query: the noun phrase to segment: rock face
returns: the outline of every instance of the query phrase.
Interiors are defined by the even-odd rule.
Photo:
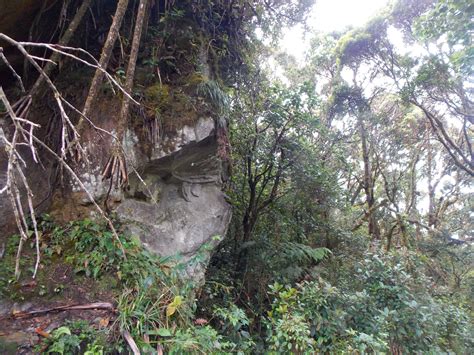
[[[75,168],[81,180],[96,202],[103,206],[106,199],[111,210],[115,212],[124,229],[129,233],[139,238],[147,249],[162,256],[180,256],[179,261],[188,262],[187,275],[198,281],[202,279],[207,260],[212,250],[225,235],[231,216],[231,209],[225,198],[222,188],[227,173],[219,153],[222,149],[215,120],[205,115],[197,119],[193,125],[185,125],[174,131],[163,134],[145,154],[143,140],[139,138],[140,131],[129,127],[123,142],[129,173],[130,184],[126,190],[111,188],[109,181],[102,181],[101,172],[112,149],[112,137],[98,134],[90,125],[83,134],[83,145],[89,152],[87,162],[83,162]],[[71,179],[65,188],[56,188],[49,213],[61,223],[98,214],[91,200],[77,181]],[[28,163],[26,170],[37,204],[42,203],[42,207],[47,207],[47,201],[55,182],[49,178],[56,171],[50,163],[45,170],[31,160],[26,150],[24,156]],[[96,124],[113,133],[118,105],[116,99],[100,100],[92,117]],[[7,231],[5,223],[14,228],[14,220],[7,195],[2,195],[0,202],[0,224],[4,238],[15,230],[11,228]],[[0,183],[4,186],[7,156],[0,151]]]
[[[150,251],[163,256],[181,255],[181,260],[189,263],[188,275],[199,280],[205,268],[193,262],[197,259],[205,262],[212,249],[225,234],[232,214],[221,187],[227,178],[223,151],[228,153],[223,125],[217,118],[212,105],[193,105],[202,101],[202,97],[195,101],[196,91],[191,86],[202,84],[211,79],[210,64],[205,51],[195,49],[196,32],[183,21],[183,26],[177,26],[176,35],[181,40],[171,43],[179,53],[187,53],[176,66],[183,66],[176,84],[169,77],[167,84],[161,84],[161,77],[143,93],[145,103],[156,108],[156,112],[168,113],[167,117],[157,115],[150,118],[144,107],[140,107],[141,113],[131,118],[122,144],[127,162],[130,185],[125,191],[112,187],[108,181],[102,181],[101,172],[111,153],[121,103],[119,98],[103,92],[94,105],[94,111],[89,118],[102,132],[88,126],[81,133],[81,140],[86,152],[87,159],[74,168],[82,183],[72,178],[61,179],[56,162],[43,151],[41,159],[48,164],[33,164],[27,150],[24,157],[28,163],[25,172],[35,196],[34,202],[42,207],[41,212],[47,211],[61,223],[97,214],[91,199],[117,215],[124,229],[138,237]],[[21,31],[15,31],[13,25],[20,21],[31,23],[40,6],[38,1],[24,0],[17,2],[0,0],[1,18],[8,16],[8,21],[0,21],[0,32],[5,32],[16,38],[22,38],[26,35]],[[0,198],[0,248],[3,243],[2,237],[6,237],[13,231],[6,228],[15,224],[8,197],[4,193]],[[66,74],[67,89],[78,108],[82,107],[90,80],[70,82]],[[35,120],[43,120],[41,124],[44,129],[39,138],[47,137],[52,112],[48,109],[43,112],[34,112]],[[0,188],[5,185],[7,160],[4,147],[0,145]],[[169,124],[167,128],[159,127],[158,139],[148,139],[152,134],[145,129],[150,122],[158,126],[160,120]],[[9,134],[10,122],[0,118],[0,134]],[[197,83],[187,83],[183,81],[186,77],[198,79]],[[196,66],[190,69],[188,62],[195,60]],[[145,72],[143,77],[149,77],[153,72]],[[57,3],[46,0],[45,5]],[[82,78],[82,74],[76,74],[75,78]],[[174,77],[172,71],[166,75]],[[50,129],[58,130],[58,125]],[[107,130],[111,135],[103,134]],[[84,193],[84,186],[89,193]]]
[[[223,163],[218,154],[219,147],[214,120],[210,118],[202,118],[197,121],[195,126],[185,126],[173,133],[166,134],[153,148],[151,156],[147,156],[142,152],[139,141],[134,132],[128,130],[123,143],[130,175],[129,187],[123,190],[110,188],[109,181],[101,181],[101,170],[107,160],[111,145],[111,139],[98,139],[91,129],[85,134],[91,140],[83,145],[95,150],[90,155],[89,162],[78,169],[81,180],[97,202],[103,206],[104,199],[108,198],[109,204],[126,232],[139,238],[145,247],[152,252],[162,256],[177,256],[177,261],[188,263],[187,272],[188,276],[198,281],[202,280],[206,264],[212,250],[225,235],[231,216],[231,209],[222,190],[223,184],[227,178]],[[67,221],[97,214],[91,200],[84,192],[77,182],[72,180],[65,190],[56,190],[50,212],[58,221]],[[13,218],[6,195],[0,202],[0,214],[3,222],[13,222]],[[114,117],[112,108],[112,112],[98,111],[103,123],[112,125]],[[37,197],[42,197],[47,190],[42,184],[31,184]],[[29,176],[39,176],[41,172],[38,165],[32,162],[28,169]],[[6,157],[0,156],[0,161],[6,169]],[[1,169],[0,182],[5,171]]]
[[[217,155],[217,138],[212,134],[200,140],[196,140],[196,135],[183,135],[179,138],[190,141],[173,153],[151,160],[147,163],[142,176],[143,182],[136,177],[132,179],[129,190],[116,210],[119,218],[133,235],[139,236],[144,246],[155,253],[165,256],[181,255],[183,261],[190,261],[199,253],[207,260],[208,250],[215,246],[225,234],[231,215],[231,211],[222,191],[222,164]],[[202,276],[203,269],[199,263],[188,266],[188,275],[199,280]],[[206,244],[211,248],[202,248]]]
[[[144,154],[135,132],[129,130],[125,136],[123,144],[130,175],[129,186],[123,191],[114,188],[110,189],[109,181],[101,181],[100,173],[110,151],[111,140],[96,140],[95,135],[90,131],[90,140],[86,145],[95,152],[90,158],[89,167],[83,169],[79,176],[96,201],[104,201],[108,194],[109,203],[126,232],[140,239],[146,249],[161,256],[177,256],[176,261],[187,263],[187,275],[197,281],[202,280],[207,262],[212,250],[225,235],[231,216],[231,209],[221,188],[227,177],[223,162],[219,156],[220,143],[217,137],[214,119],[206,117],[198,119],[194,126],[186,125],[174,132],[165,134],[153,147],[150,157]],[[69,210],[65,206],[74,207],[81,206],[91,213],[95,212],[90,200],[74,181],[72,198],[62,199],[53,212]],[[107,124],[107,120],[113,121],[114,117],[113,113],[100,112],[101,122]],[[74,217],[66,216],[66,220]]]

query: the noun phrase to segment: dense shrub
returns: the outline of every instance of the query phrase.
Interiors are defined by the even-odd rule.
[[[436,298],[429,294],[429,280],[422,276],[413,275],[407,271],[407,261],[396,255],[381,256],[376,254],[369,254],[366,259],[358,264],[352,284],[344,289],[339,289],[320,279],[316,281],[304,281],[292,287],[276,284],[270,287],[274,297],[267,321],[269,348],[277,351],[290,350],[302,353],[316,351],[325,353],[343,351],[352,349],[362,352],[390,352],[416,353],[445,352],[468,353],[472,348],[472,343],[467,335],[470,330],[466,311],[452,301]]]

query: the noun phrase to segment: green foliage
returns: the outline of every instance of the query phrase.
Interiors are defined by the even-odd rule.
[[[224,112],[228,109],[229,103],[229,98],[215,80],[205,80],[197,84],[196,93],[199,96],[201,96],[209,100],[210,103],[220,112]]]
[[[169,105],[170,97],[169,88],[167,85],[163,85],[159,83],[146,88],[145,93],[145,98],[155,107],[160,110],[164,110],[162,109]]]
[[[84,273],[87,277],[99,278],[107,274],[113,274],[126,285],[133,283],[138,279],[147,277],[154,270],[160,270],[160,260],[142,248],[139,241],[135,238],[119,234],[120,240],[126,253],[125,259],[113,234],[105,223],[100,223],[87,219],[73,222],[65,226],[54,226],[49,234],[49,241],[44,250],[45,255],[63,255],[66,261],[74,265],[76,273]],[[41,228],[50,227],[51,223],[46,215],[41,222]]]
[[[118,302],[119,315],[116,321],[116,325],[120,331],[127,330],[137,342],[138,346],[146,352],[151,348],[149,342],[142,341],[146,336],[153,343],[162,343],[166,348],[174,346],[175,342],[179,342],[178,335],[175,331],[176,326],[186,328],[192,326],[191,320],[193,316],[192,284],[182,282],[177,276],[176,271],[170,270],[170,274],[152,275],[144,279],[136,280],[134,287],[125,288],[119,297]]]
[[[149,286],[149,292],[139,292],[132,295],[139,300],[132,300],[130,291],[126,291],[119,301],[120,314],[117,321],[120,328],[129,330],[141,350],[148,353],[154,351],[153,344],[160,344],[167,353],[173,354],[192,353],[222,353],[226,349],[231,349],[235,345],[227,341],[212,328],[208,326],[194,326],[190,321],[190,314],[184,314],[190,307],[184,303],[176,308],[176,313],[165,315],[164,310],[169,310],[169,302],[167,308],[165,303],[170,301],[162,290]],[[122,343],[120,347],[124,348],[126,345]],[[146,337],[147,341],[143,341]]]
[[[298,288],[284,287],[277,283],[270,288],[275,298],[272,304],[272,309],[269,313],[269,321],[267,325],[270,337],[275,337],[274,332],[281,331],[281,326],[287,322],[297,321],[300,325],[300,332],[306,331],[306,342],[311,343],[311,349],[322,351],[326,351],[334,349],[334,342],[340,337],[344,320],[342,310],[337,308],[340,304],[337,297],[339,291],[327,284],[320,286],[316,283],[303,282]]]
[[[3,255],[0,259],[0,297],[9,297],[13,299],[17,298],[18,296],[14,290],[14,286],[16,282],[14,275],[14,259],[20,238],[20,235],[14,235],[9,237],[6,243],[0,245]],[[25,264],[23,259],[22,267]]]
[[[42,349],[44,354],[58,354],[62,355],[71,354],[102,355],[105,353],[105,337],[106,335],[104,331],[99,331],[89,326],[88,322],[82,321],[67,321],[64,325],[52,331],[51,335],[38,347]]]
[[[281,354],[310,354],[314,353],[314,341],[310,336],[310,330],[309,326],[305,321],[303,317],[299,315],[284,314],[281,318],[276,320],[268,339],[269,348],[272,353]]]
[[[108,333],[98,331],[91,327],[84,321],[68,322],[52,332],[50,337],[40,346],[47,349],[45,353],[72,354],[101,354],[111,351],[123,352],[128,346],[119,335],[126,329],[143,352],[153,352],[157,344],[161,344],[167,353],[179,354],[183,352],[220,352],[236,346],[231,342],[226,340],[213,329],[209,327],[194,326],[193,321],[195,308],[194,301],[195,284],[191,280],[183,278],[187,269],[203,262],[210,246],[204,245],[192,260],[186,263],[168,261],[168,263],[143,249],[138,240],[119,234],[120,240],[126,252],[126,260],[107,225],[88,219],[72,222],[64,226],[56,225],[48,215],[43,215],[39,220],[39,226],[42,233],[47,239],[43,241],[43,256],[44,262],[63,260],[74,265],[76,272],[95,279],[113,277],[116,281],[118,294],[117,307],[118,315]],[[9,248],[15,248],[17,239],[11,238]],[[220,238],[216,236],[212,239],[212,243],[217,242]],[[106,345],[105,338],[109,340]]]
[[[321,261],[328,256],[332,252],[326,248],[314,248],[310,246],[301,243],[287,242],[280,245],[283,255],[280,256],[289,260],[303,264],[317,263]]]
[[[418,35],[424,39],[435,41],[444,35],[451,46],[458,44],[465,46],[472,45],[472,32],[474,28],[472,21],[474,14],[474,6],[472,2],[468,0],[439,0],[434,7],[418,18],[415,24],[415,29]]]
[[[249,244],[250,256],[254,262],[250,265],[255,268],[254,272],[264,278],[274,280],[281,282],[294,282],[309,272],[312,266],[316,265],[321,262],[332,253],[326,248],[314,248],[303,243],[290,242],[285,240],[277,241],[268,240],[267,236],[265,233],[262,239],[258,238],[255,244]]]
[[[321,352],[334,352],[351,349],[363,352],[385,352],[391,349],[399,349],[411,353],[446,352],[453,351],[461,353],[469,352],[472,346],[467,335],[471,326],[465,322],[467,315],[463,308],[452,304],[446,308],[445,300],[433,298],[426,290],[427,279],[422,276],[407,272],[407,268],[415,259],[406,261],[398,255],[381,256],[370,254],[356,268],[355,278],[341,289],[332,286],[324,281],[299,283],[295,288],[275,284],[271,288],[274,299],[267,323],[270,344],[291,344],[295,345],[305,339],[302,335],[307,334],[312,341],[311,348]],[[284,327],[287,322],[294,322],[299,330],[299,337]],[[457,313],[455,322],[452,312]]]
[[[166,345],[167,353],[176,355],[183,354],[203,353],[204,354],[226,354],[234,346],[231,343],[224,341],[222,337],[212,328],[208,326],[198,327],[191,326],[184,329],[177,330],[173,339],[171,340],[165,340],[162,342]]]
[[[244,353],[252,350],[255,346],[253,339],[251,339],[248,329],[250,322],[245,312],[234,304],[227,304],[226,307],[214,307],[213,315],[220,320],[219,325],[217,329],[221,335],[223,333],[230,343],[235,344],[232,350],[235,352]]]
[[[160,343],[171,353],[201,349],[208,350],[219,346],[220,337],[210,328],[202,328],[191,329],[194,303],[193,295],[194,285],[191,280],[185,281],[182,277],[186,268],[202,261],[198,252],[195,260],[189,263],[166,264],[156,256],[152,255],[141,247],[139,241],[121,234],[120,239],[128,258],[123,258],[120,248],[116,244],[113,236],[106,226],[88,219],[69,224],[65,227],[54,227],[51,235],[50,252],[63,253],[66,259],[75,265],[76,272],[84,272],[88,277],[99,278],[107,274],[113,274],[119,281],[122,289],[118,299],[118,316],[113,327],[120,333],[125,330],[129,332],[143,351],[151,351],[151,343]],[[74,336],[70,339],[65,337],[64,341],[76,341]],[[123,343],[119,342],[118,347],[125,347]],[[63,250],[64,246],[70,246],[70,249]],[[62,338],[57,346],[62,346]],[[150,341],[143,341],[146,336]]]

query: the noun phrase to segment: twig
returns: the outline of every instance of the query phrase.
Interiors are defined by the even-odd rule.
[[[90,67],[94,68],[102,73],[106,78],[110,82],[115,86],[126,96],[136,104],[139,104],[118,82],[114,77],[107,72],[105,68],[100,65],[91,54],[83,49],[79,48],[67,47],[59,45],[43,43],[29,42],[18,42],[18,44],[23,46],[44,47],[54,52],[71,58]],[[64,50],[74,50],[83,53],[92,58],[92,63],[85,60],[77,56],[67,52]]]
[[[134,355],[140,355],[140,352],[138,347],[128,331],[126,330],[125,329],[122,333],[122,334],[124,338],[127,342],[131,349]]]
[[[78,156],[83,151],[82,147],[78,144],[79,140],[79,135],[77,131],[60,103],[60,98],[62,97],[58,90],[49,77],[39,65],[34,60],[21,43],[16,41],[0,32],[0,38],[14,45],[27,59],[39,73],[44,79],[52,91],[60,109],[61,117],[63,121],[63,127],[70,127],[72,130],[74,136],[71,142],[74,142],[74,144],[68,144],[70,148],[76,148]],[[63,131],[63,135],[62,139],[69,142],[69,137],[64,137],[64,134],[69,134],[69,131],[67,129]]]
[[[16,149],[20,132],[24,136],[29,135],[28,142],[32,142],[34,137],[33,130],[33,126],[38,126],[23,118],[19,121],[5,94],[2,87],[0,87],[0,101],[2,101],[14,125],[15,129],[11,141],[8,141],[4,135],[2,138],[6,144],[6,148],[9,155],[8,159],[6,191],[10,198],[17,226],[21,235],[15,261],[15,277],[18,279],[20,275],[20,262],[22,250],[24,243],[28,238],[27,232],[28,228],[22,205],[19,191],[16,180],[16,176],[19,175],[23,185],[26,190],[29,210],[33,225],[36,244],[36,261],[33,278],[35,278],[40,261],[39,235],[37,227],[37,223],[34,211],[33,202],[33,194],[31,189],[21,167],[18,163],[18,160],[22,161]],[[22,127],[20,122],[30,124],[30,129],[27,131]],[[29,145],[33,155],[34,159],[36,159],[35,147],[30,143]]]
[[[21,78],[10,64],[7,59],[3,53],[3,49],[4,48],[0,47],[0,58],[10,70],[19,83],[22,92],[26,92],[24,87],[23,82]]]

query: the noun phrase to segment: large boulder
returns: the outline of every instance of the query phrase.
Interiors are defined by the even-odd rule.
[[[217,156],[218,143],[215,136],[211,134],[200,140],[195,139],[196,135],[183,135],[179,138],[190,141],[178,150],[162,157],[148,161],[141,177],[133,177],[128,191],[116,209],[118,217],[131,233],[138,236],[146,248],[162,256],[170,256],[179,255],[182,262],[200,261],[191,263],[187,269],[189,275],[196,279],[202,279],[205,263],[209,256],[209,252],[224,236],[231,217],[231,209],[224,197],[222,190],[223,174],[222,163]]]
[[[205,267],[213,249],[225,235],[231,216],[231,208],[225,197],[223,186],[228,177],[225,162],[220,155],[222,141],[218,137],[215,119],[208,117],[201,117],[192,125],[186,125],[174,131],[165,133],[153,146],[149,154],[144,154],[143,145],[136,132],[130,128],[126,133],[123,143],[129,174],[129,185],[124,189],[117,188],[101,178],[101,171],[112,150],[112,138],[98,134],[91,126],[84,134],[87,139],[83,146],[90,152],[87,162],[83,162],[77,169],[80,179],[95,201],[104,206],[107,199],[107,205],[115,214],[125,232],[139,238],[145,248],[161,256],[172,256],[176,262],[186,263],[187,276],[199,282],[203,280]],[[53,202],[52,215],[58,219],[65,221],[86,216],[97,214],[90,197],[76,181],[71,180],[71,192],[57,192]],[[99,106],[94,115],[103,127],[113,130],[116,104]]]

